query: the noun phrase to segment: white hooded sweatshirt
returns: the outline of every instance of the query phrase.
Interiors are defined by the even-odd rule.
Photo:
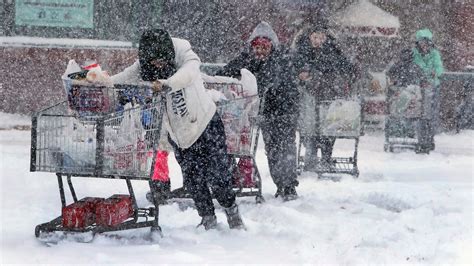
[[[169,133],[171,138],[180,148],[185,149],[193,145],[206,128],[216,111],[216,106],[204,87],[200,72],[200,58],[192,51],[190,43],[186,40],[176,38],[172,38],[175,54],[175,61],[177,70],[175,74],[166,80],[159,80],[165,85],[169,86],[171,90],[166,97],[167,102],[166,109],[167,110],[163,117],[163,121],[166,129]],[[137,60],[134,64],[127,68],[122,72],[111,77],[114,84],[135,84],[141,82],[139,61]]]

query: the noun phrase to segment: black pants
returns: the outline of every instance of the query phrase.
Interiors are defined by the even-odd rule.
[[[214,207],[210,190],[211,189],[213,194],[221,206],[225,208],[231,207],[235,201],[235,193],[232,188],[231,157],[227,154],[227,150],[224,126],[218,114],[216,113],[205,130],[196,142],[190,147],[186,149],[180,149],[170,138],[170,142],[174,148],[176,158],[182,170],[184,187],[191,193],[196,207],[200,216],[214,215]]]
[[[304,142],[305,147],[306,151],[305,156],[305,168],[309,169],[316,166],[318,162],[317,159],[317,152],[319,148],[321,151],[321,162],[326,164],[330,163],[331,157],[332,157],[333,147],[335,143],[335,137],[311,136],[313,137],[305,137]]]
[[[296,119],[266,119],[262,126],[262,132],[265,145],[265,149],[269,166],[270,173],[274,183],[279,188],[281,188],[298,185],[296,169],[297,168],[296,155]]]
[[[434,143],[434,131],[432,123],[433,122],[429,119],[420,118],[418,122],[418,142],[421,146],[422,148],[426,148],[430,146],[430,145]]]

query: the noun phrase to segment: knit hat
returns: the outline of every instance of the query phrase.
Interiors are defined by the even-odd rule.
[[[428,29],[421,29],[416,32],[416,40],[419,41],[423,39],[433,40],[433,33]]]

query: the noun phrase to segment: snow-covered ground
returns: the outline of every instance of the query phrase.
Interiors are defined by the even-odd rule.
[[[31,118],[25,115],[17,114],[6,113],[0,112],[0,130],[16,129],[30,127],[31,125]]]
[[[0,130],[0,172],[1,182],[0,263],[45,264],[126,264],[201,263],[341,264],[345,265],[364,264],[472,264],[473,242],[472,220],[473,216],[473,193],[474,131],[464,131],[457,135],[443,134],[436,137],[437,150],[429,155],[419,155],[409,152],[391,154],[383,152],[383,136],[377,132],[361,137],[359,156],[360,178],[343,177],[340,181],[318,180],[314,174],[304,173],[300,178],[299,199],[287,203],[272,197],[276,189],[271,181],[262,146],[258,152],[258,162],[263,178],[265,204],[256,205],[253,198],[239,198],[240,208],[248,230],[244,231],[229,230],[222,209],[216,209],[220,229],[208,231],[194,228],[201,221],[193,208],[181,210],[176,203],[160,208],[160,222],[164,235],[158,243],[152,244],[132,238],[113,239],[97,236],[92,243],[78,243],[65,240],[49,248],[34,238],[34,226],[50,220],[60,214],[60,202],[55,175],[50,173],[29,173],[30,131]],[[74,180],[78,196],[107,196],[117,193],[127,193],[125,181],[78,178]],[[174,160],[170,163],[173,186],[181,185],[180,168]],[[145,205],[146,182],[135,182],[139,205]],[[11,117],[1,113],[1,125],[26,122],[24,117]],[[337,145],[337,152],[351,152],[350,142]],[[128,231],[126,236],[139,235],[144,231]]]

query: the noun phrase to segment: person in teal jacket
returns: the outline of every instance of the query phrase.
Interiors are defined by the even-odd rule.
[[[443,64],[439,50],[435,48],[433,41],[433,36],[432,32],[428,29],[424,29],[416,31],[416,46],[413,50],[414,61],[423,71],[431,85],[435,86],[439,86],[440,82],[439,78],[444,71]]]
[[[431,111],[432,113],[429,133],[428,137],[430,140],[429,150],[434,150],[435,145],[434,142],[434,134],[439,129],[440,97],[440,77],[444,71],[442,59],[439,50],[435,48],[433,41],[433,33],[428,29],[421,29],[416,32],[416,44],[414,49],[413,47],[413,57],[414,63],[418,65],[422,70],[426,79],[431,86],[433,94],[431,101]]]

